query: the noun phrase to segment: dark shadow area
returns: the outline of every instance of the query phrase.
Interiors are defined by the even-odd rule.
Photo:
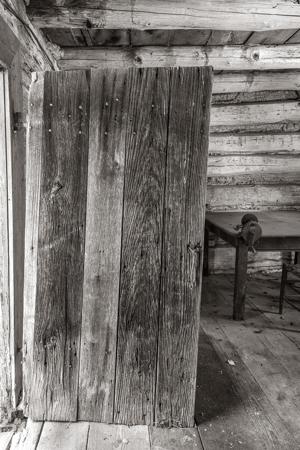
[[[216,352],[209,337],[200,329],[198,353],[198,361],[197,382],[196,395],[195,418],[197,425],[211,420],[215,417],[225,414],[231,410],[236,408],[242,404],[242,401],[235,392],[232,380],[228,372],[225,361],[222,361]]]

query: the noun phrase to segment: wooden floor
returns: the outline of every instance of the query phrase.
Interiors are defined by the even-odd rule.
[[[232,307],[233,277],[217,275],[204,279],[202,310],[202,330],[199,343],[199,365],[197,386],[196,419],[198,427],[191,429],[151,429],[145,426],[130,427],[81,422],[77,423],[37,423],[29,422],[24,433],[0,433],[0,450],[53,450],[147,450],[152,449],[159,450],[198,449],[207,450],[240,449],[258,450],[265,449],[296,450],[300,449],[300,296],[298,305],[294,302],[285,305],[283,317],[278,314],[279,275],[257,275],[253,278],[249,278],[246,317],[245,322],[235,322],[231,320]]]

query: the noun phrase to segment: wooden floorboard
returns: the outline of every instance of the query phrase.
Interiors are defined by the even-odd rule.
[[[37,448],[37,450],[86,450],[88,438],[89,424],[88,422],[76,422],[72,423],[60,422],[45,422]]]
[[[233,288],[232,283],[228,282],[228,277],[210,277],[205,283],[202,310],[202,325],[224,366],[223,374],[229,375],[229,387],[231,380],[232,386],[245,409],[248,416],[242,418],[243,414],[238,416],[240,421],[245,420],[242,435],[245,439],[250,438],[248,448],[253,448],[253,442],[255,442],[255,448],[299,448],[300,444],[299,437],[298,401],[300,388],[297,375],[297,360],[299,356],[297,347],[281,332],[277,332],[277,343],[275,344],[276,331],[271,321],[255,308],[246,306],[246,320],[242,322],[236,322],[231,319]],[[199,427],[205,448],[214,448],[208,438],[211,428],[213,432],[216,416],[220,424],[220,417],[227,421],[236,406],[233,400],[233,407],[228,406],[224,411],[216,405],[215,414],[209,424],[205,423]],[[256,440],[251,442],[251,430],[255,431]],[[228,441],[228,448],[232,448],[234,441]],[[219,406],[220,394],[214,399]],[[232,360],[234,365],[230,366],[227,360]],[[232,399],[227,391],[227,400]],[[223,434],[228,430],[225,426]],[[201,360],[198,365],[201,369]],[[234,437],[234,431],[230,431]]]
[[[96,423],[91,423],[90,425],[87,449],[88,450],[150,450],[149,432],[148,427],[142,425],[130,427],[122,425],[111,425]]]
[[[287,337],[276,330],[269,329],[269,322],[264,316],[246,306],[246,320],[242,322],[233,322],[230,318],[226,320],[222,318],[222,328],[228,337],[230,341],[237,349],[241,359],[259,384],[267,397],[276,409],[286,426],[300,443],[300,429],[298,413],[300,406],[300,383],[296,381],[299,375],[300,354],[294,344],[289,341]],[[226,278],[220,279],[219,277],[217,287],[222,296],[222,308],[219,304],[218,314],[226,314],[231,305],[231,286]],[[292,359],[288,356],[292,354]]]
[[[283,312],[282,316],[278,313],[279,309],[280,274],[271,274],[267,276],[256,274],[255,276],[249,277],[248,284],[248,294],[247,298],[248,304],[254,306],[271,322],[270,327],[272,327],[276,330],[280,330],[284,334],[300,349],[300,313],[293,307],[291,303],[284,302]],[[287,295],[295,293],[289,286],[287,289]]]
[[[278,314],[278,300],[280,277],[273,275],[265,276],[259,275],[249,278],[245,321],[237,322],[232,320],[233,277],[219,275],[206,278],[204,282],[201,319],[202,327],[199,340],[199,351],[195,417],[199,428],[152,428],[145,426],[137,426],[111,425],[85,422],[69,423],[46,422],[42,428],[43,423],[28,421],[26,430],[18,433],[0,433],[0,449],[7,450],[99,450],[175,450],[179,449],[192,450],[244,449],[249,450],[300,450],[300,422],[299,418],[300,398],[299,366],[300,358],[298,340],[293,340],[291,336],[300,334],[299,312],[290,305],[285,305],[283,317]]]
[[[200,439],[199,435],[196,428],[158,428],[154,427],[150,429],[151,450],[193,450],[197,449],[202,450],[203,448]]]
[[[8,450],[14,433],[12,432],[14,431],[8,431],[6,432],[1,432],[0,435],[0,449],[3,450]]]
[[[35,450],[38,444],[41,434],[44,422],[34,422],[28,419],[26,427],[23,431],[17,432],[14,435],[10,444],[9,450]]]
[[[196,397],[196,419],[205,449],[230,448],[239,448],[239,446],[246,450],[253,450],[253,444],[257,438],[257,431],[250,414],[245,405],[243,399],[236,390],[233,379],[230,372],[231,370],[230,366],[226,363],[226,359],[216,352],[211,340],[201,329],[199,340],[199,348],[198,371]]]

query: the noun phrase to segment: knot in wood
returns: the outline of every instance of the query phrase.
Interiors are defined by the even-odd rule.
[[[189,242],[187,246],[188,253],[189,252],[194,254],[196,253],[200,253],[200,251],[202,247],[200,243],[201,242],[199,242],[195,244],[193,244]]]

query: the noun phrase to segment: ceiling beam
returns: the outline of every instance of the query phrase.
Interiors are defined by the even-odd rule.
[[[8,68],[10,67],[17,52],[20,46],[20,42],[6,22],[1,16],[0,18],[0,67],[4,68]]]
[[[94,28],[119,29],[123,28],[140,29],[201,29],[259,31],[281,29],[295,29],[300,28],[300,5],[294,0],[234,0],[230,1],[226,0],[155,0],[151,1],[147,0],[105,0],[80,0],[69,2],[71,6],[67,6],[68,2],[59,0],[31,0],[27,11],[30,18],[38,27],[67,28]]]
[[[208,47],[202,46],[147,47],[125,48],[84,47],[67,47],[62,50],[61,58],[58,62],[60,69],[116,68],[143,67],[173,67],[180,66],[184,67],[199,66],[212,66],[216,70],[238,71],[242,70],[271,70],[300,69],[300,45],[294,44],[289,45],[265,46],[264,45],[252,46],[212,46]]]

